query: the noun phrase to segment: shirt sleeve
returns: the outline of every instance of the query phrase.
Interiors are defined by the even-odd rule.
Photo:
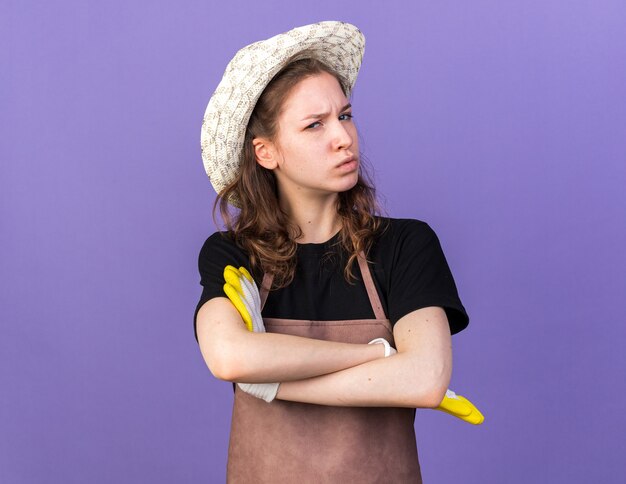
[[[202,287],[202,292],[194,313],[194,335],[197,342],[197,315],[199,310],[205,302],[215,297],[227,297],[223,289],[224,283],[223,271],[228,264],[237,267],[243,266],[249,269],[249,259],[246,255],[232,240],[225,232],[216,232],[207,239],[201,248],[198,259],[198,266],[200,277],[200,283]]]
[[[399,228],[396,241],[388,295],[390,319],[393,324],[410,312],[427,306],[441,306],[445,311],[449,322],[451,334],[455,334],[466,328],[469,323],[469,317],[459,297],[457,288],[437,235],[426,222],[411,220]]]

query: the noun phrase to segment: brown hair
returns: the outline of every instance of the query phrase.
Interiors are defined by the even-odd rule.
[[[303,234],[299,226],[290,220],[279,204],[276,179],[272,170],[265,169],[257,163],[252,140],[260,136],[274,141],[278,131],[278,118],[285,100],[295,85],[303,79],[325,72],[335,76],[345,95],[348,91],[347,82],[335,70],[319,60],[310,52],[302,52],[290,60],[282,70],[278,72],[266,87],[256,104],[247,126],[245,137],[241,167],[237,178],[218,195],[213,206],[213,218],[218,204],[227,229],[234,237],[235,243],[247,252],[254,272],[268,272],[274,274],[273,288],[285,287],[292,281],[295,273],[297,244],[295,240]],[[339,242],[350,256],[344,269],[344,276],[349,283],[353,283],[354,277],[351,268],[361,250],[368,254],[375,235],[381,227],[381,220],[375,215],[380,211],[375,196],[375,190],[368,174],[360,164],[358,182],[349,190],[338,194],[337,212],[342,220]],[[241,208],[235,218],[229,213],[228,200],[233,195]]]

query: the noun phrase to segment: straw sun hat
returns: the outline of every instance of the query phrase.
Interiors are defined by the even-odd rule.
[[[229,63],[219,84],[209,102],[204,115],[201,132],[201,148],[204,167],[215,190],[219,193],[236,179],[242,160],[243,146],[247,124],[258,99],[269,82],[293,57],[300,53],[310,53],[335,70],[345,79],[349,96],[355,83],[363,56],[365,40],[360,30],[353,25],[339,21],[324,21],[295,28],[265,40],[258,41],[240,49]],[[238,200],[231,197],[228,202],[239,207]]]

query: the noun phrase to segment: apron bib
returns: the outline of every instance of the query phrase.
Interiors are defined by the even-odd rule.
[[[415,409],[394,407],[351,407],[329,406],[287,401],[276,399],[269,403],[243,392],[236,384],[228,454],[227,483],[363,483],[422,483],[414,429]],[[271,318],[263,318],[267,332],[287,334],[338,342],[366,344],[373,339],[382,337],[395,347],[391,325],[384,313],[366,261],[362,253],[358,261],[375,319],[320,321]],[[272,282],[272,275],[265,274],[260,294],[263,308]]]

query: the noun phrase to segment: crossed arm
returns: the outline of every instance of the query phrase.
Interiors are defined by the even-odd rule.
[[[336,406],[393,406],[434,408],[442,401],[451,378],[452,366],[451,334],[444,310],[439,307],[427,307],[409,313],[393,325],[397,354],[384,359],[382,345],[340,343],[274,333],[253,333],[248,331],[240,315],[227,298],[219,297],[206,301],[197,314],[197,331],[200,348],[206,363],[213,375],[222,380],[251,383],[281,382],[276,398],[286,400]]]

